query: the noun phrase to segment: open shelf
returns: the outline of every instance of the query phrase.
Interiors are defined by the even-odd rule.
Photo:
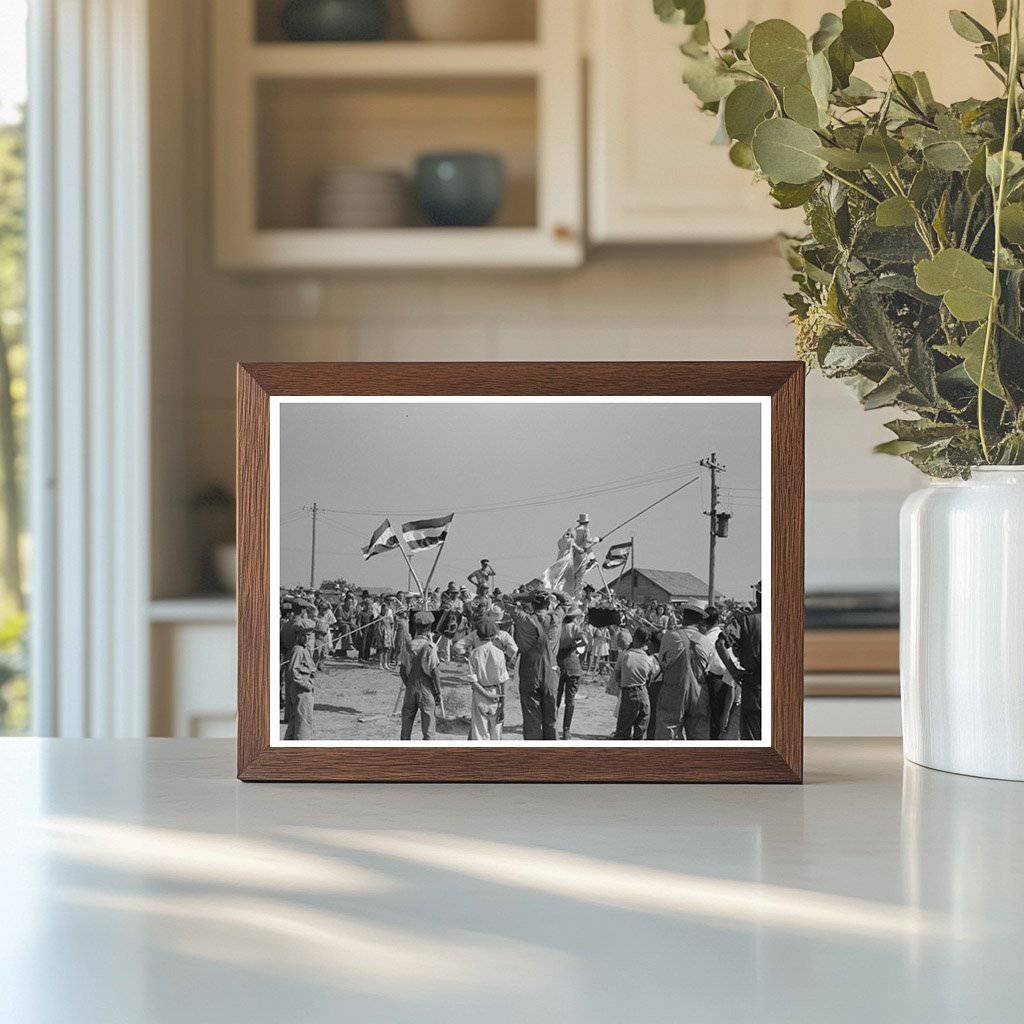
[[[380,42],[314,43],[282,41],[279,0],[219,0],[213,8],[214,241],[217,265],[233,269],[381,267],[566,267],[583,261],[581,56],[577,28],[577,0],[536,0],[530,3],[530,38],[493,42],[419,42],[394,18],[392,36]],[[412,199],[415,162],[424,152],[492,152],[502,159],[505,183],[501,204],[491,224],[473,228],[434,228],[410,201],[407,215],[372,218],[364,205],[349,223],[402,223],[402,227],[339,229],[316,215],[316,197],[324,177],[342,169],[359,168],[402,173]]]
[[[412,195],[416,157],[428,151],[475,150],[500,155],[505,173],[505,191],[492,227],[467,229],[468,233],[505,228],[535,228],[537,221],[536,97],[533,79],[486,80],[275,79],[258,83],[257,113],[258,155],[257,170],[258,230],[326,230],[316,222],[314,198],[322,177],[337,168],[357,166],[398,172],[405,178],[408,194],[407,224],[401,229],[431,230]],[[360,244],[376,241],[364,232]],[[445,236],[453,235],[452,229],[442,229]]]
[[[544,51],[534,43],[520,42],[470,44],[422,42],[320,43],[282,43],[251,46],[244,57],[250,73],[257,78],[292,77],[434,77],[531,75],[540,72]]]
[[[499,13],[504,19],[493,33],[506,41],[532,42],[538,38],[538,0],[503,0],[502,9]],[[251,39],[261,45],[285,41],[281,15],[286,0],[248,0],[253,3],[251,25]],[[388,0],[388,19],[385,41],[399,41],[419,43],[415,33],[415,20],[410,18],[407,12],[405,0]],[[316,45],[311,43],[299,43],[300,47]],[[484,45],[488,44],[464,43],[469,46]],[[373,45],[366,43],[355,43],[356,46]],[[491,19],[489,27],[493,29],[495,24]],[[433,0],[418,0],[429,3]]]

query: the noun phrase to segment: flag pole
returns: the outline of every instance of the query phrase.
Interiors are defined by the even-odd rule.
[[[409,572],[416,583],[421,595],[424,595],[423,587],[414,569],[410,558],[405,548],[404,542],[400,533],[396,531],[388,516],[387,521],[389,526],[397,540],[399,549],[407,563]]]
[[[454,516],[453,516],[443,539],[439,547],[429,574],[427,580],[426,586],[428,589],[435,573],[441,554],[446,544],[448,533],[454,520]]]

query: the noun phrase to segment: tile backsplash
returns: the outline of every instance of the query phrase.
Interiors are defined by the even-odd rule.
[[[743,359],[792,357],[792,333],[780,295],[786,285],[786,267],[769,245],[749,248],[651,249],[598,253],[582,269],[565,273],[371,273],[304,278],[236,277],[209,268],[190,274],[186,327],[186,460],[190,491],[211,481],[230,484],[233,474],[234,363],[241,360],[582,359]],[[808,381],[807,440],[808,587],[892,587],[897,584],[897,507],[916,479],[912,469],[895,460],[871,454],[871,445],[884,438],[885,413],[866,415],[840,384],[811,377]]]

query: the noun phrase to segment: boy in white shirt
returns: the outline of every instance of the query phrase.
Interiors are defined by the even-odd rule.
[[[469,740],[500,740],[502,729],[504,690],[509,677],[505,654],[495,645],[494,640],[498,633],[497,624],[491,619],[485,617],[477,626],[476,634],[481,642],[469,653],[468,660],[469,675],[473,689]]]

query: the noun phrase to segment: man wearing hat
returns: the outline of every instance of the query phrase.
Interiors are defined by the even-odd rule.
[[[574,596],[579,596],[582,590],[585,572],[591,563],[591,551],[599,543],[600,538],[591,536],[589,514],[581,513],[578,517],[578,521],[572,536],[572,576],[569,589]]]
[[[285,687],[288,712],[287,718],[288,724],[285,736],[286,740],[313,740],[313,714],[314,706],[313,683],[316,673],[316,666],[314,658],[315,625],[312,621],[296,620],[294,625],[296,640],[286,671]]]
[[[515,607],[511,612],[515,638],[520,651],[519,672],[519,689],[523,720],[523,740],[556,740],[557,686],[558,679],[557,654],[565,612],[563,608],[550,609],[550,594],[546,591],[535,591],[529,598],[530,612]]]
[[[580,648],[584,644],[581,623],[581,610],[578,604],[571,602],[565,610],[563,623],[560,634],[557,658],[559,677],[556,707],[560,706],[564,697],[565,704],[563,715],[561,738],[565,741],[569,739],[577,692],[579,687],[582,670],[580,659]]]
[[[419,611],[414,614],[413,619],[416,635],[406,646],[399,663],[400,675],[405,686],[405,695],[402,709],[401,740],[410,740],[416,716],[419,712],[423,740],[434,738],[437,706],[440,702],[440,689],[441,683],[440,666],[433,634],[434,616],[431,612]]]
[[[707,672],[712,660],[712,644],[699,628],[704,616],[704,604],[694,599],[688,599],[682,603],[682,624],[676,628],[666,631],[663,636],[659,656],[663,675],[656,706],[654,740],[710,740],[710,711]]]
[[[489,559],[481,559],[480,568],[475,570],[467,576],[468,581],[474,585],[478,596],[486,595],[490,587],[490,581],[496,574],[490,564]]]
[[[493,618],[485,618],[480,621],[474,634],[476,644],[468,655],[469,676],[472,687],[472,698],[469,740],[501,740],[505,683],[510,679],[505,655],[495,642],[499,630]]]

